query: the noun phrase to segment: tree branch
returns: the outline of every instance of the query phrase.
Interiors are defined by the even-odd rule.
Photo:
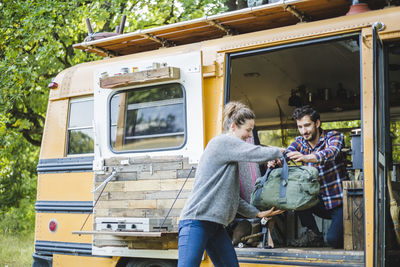
[[[164,20],[163,25],[170,24],[169,20],[171,20],[174,16],[175,0],[173,0],[171,4],[171,6],[170,11],[168,15]]]
[[[44,117],[36,113],[29,107],[26,108],[26,112],[22,111],[16,107],[15,102],[10,111],[11,116],[15,121],[10,121],[4,123],[8,129],[14,129],[22,133],[23,136],[27,141],[36,146],[40,146],[43,131],[43,127],[45,119]],[[22,119],[27,120],[34,125],[29,129],[24,129],[13,125],[17,119]],[[38,140],[34,139],[31,135],[38,135]]]

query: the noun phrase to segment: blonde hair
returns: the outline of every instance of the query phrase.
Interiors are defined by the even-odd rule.
[[[224,119],[223,120],[223,124],[224,130],[228,131],[230,126],[233,122],[234,123],[238,126],[240,126],[244,124],[246,120],[255,119],[255,115],[253,111],[247,106],[244,104],[240,102],[234,101],[227,103],[226,105],[223,112]]]

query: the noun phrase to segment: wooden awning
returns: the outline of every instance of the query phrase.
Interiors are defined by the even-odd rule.
[[[228,35],[234,35],[291,25],[304,21],[313,21],[345,15],[349,8],[351,1],[345,0],[284,0],[278,2],[251,8],[248,8],[216,15],[203,17],[198,19],[133,32],[81,43],[74,45],[74,48],[97,54],[101,56],[118,56],[153,50],[162,47],[177,46],[202,41],[219,38]]]

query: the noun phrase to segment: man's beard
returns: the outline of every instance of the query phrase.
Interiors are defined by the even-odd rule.
[[[310,134],[308,138],[308,139],[304,136],[303,136],[306,141],[312,142],[316,140],[317,136],[317,129],[314,129]]]

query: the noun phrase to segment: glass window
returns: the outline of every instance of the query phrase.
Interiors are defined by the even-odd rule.
[[[260,141],[261,145],[269,145],[282,147],[286,147],[290,145],[294,141],[295,137],[300,136],[297,128],[287,128],[283,129],[261,130],[258,130],[258,134]],[[357,129],[361,128],[361,120],[350,120],[348,121],[324,122],[323,121],[320,127],[326,131],[336,130],[340,132],[344,135],[345,147],[350,147],[350,137],[352,129]]]
[[[185,120],[184,97],[183,89],[180,84],[175,83],[121,92],[114,95],[111,99],[111,146],[116,151],[148,150],[170,148],[177,148],[184,144]]]
[[[93,119],[93,98],[86,98],[84,99],[71,99],[70,104],[69,113],[68,132],[68,136],[67,155],[94,153],[94,136],[92,123]]]

